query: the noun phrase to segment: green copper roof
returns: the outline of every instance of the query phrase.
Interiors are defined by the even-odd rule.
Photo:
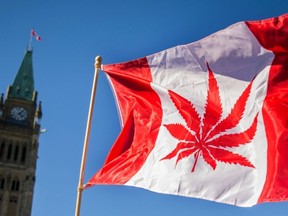
[[[29,100],[32,101],[33,97],[34,89],[34,78],[33,74],[32,55],[32,50],[27,50],[25,54],[24,58],[19,69],[14,81],[12,85],[11,92],[10,90],[9,96],[12,97]]]

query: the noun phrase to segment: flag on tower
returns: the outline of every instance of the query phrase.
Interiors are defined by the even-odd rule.
[[[36,40],[40,41],[41,39],[41,37],[36,33],[34,29],[31,30],[31,35],[35,37]]]
[[[85,187],[101,184],[109,184],[133,186],[157,192],[204,199],[246,207],[265,202],[288,200],[288,59],[288,14],[277,17],[258,21],[240,22],[196,42],[178,46],[138,59],[123,63],[103,65],[102,69],[106,73],[114,92],[122,127],[122,131],[113,146],[103,166],[88,182]]]

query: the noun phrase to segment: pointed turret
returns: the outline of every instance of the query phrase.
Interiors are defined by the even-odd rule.
[[[24,58],[19,69],[14,81],[8,92],[8,97],[10,97],[22,99],[30,101],[36,100],[35,99],[34,83],[33,69],[32,60],[32,50],[27,50],[25,54]]]

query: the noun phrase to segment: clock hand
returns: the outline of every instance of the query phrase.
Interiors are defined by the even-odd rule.
[[[23,113],[25,116],[25,110],[23,109],[21,109],[18,114],[22,116],[23,116]]]

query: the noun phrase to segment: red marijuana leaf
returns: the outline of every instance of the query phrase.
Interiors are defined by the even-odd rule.
[[[223,111],[218,84],[213,72],[207,62],[208,72],[208,86],[206,102],[204,107],[205,111],[202,119],[200,117],[192,103],[185,98],[170,90],[168,91],[170,98],[184,120],[186,124],[168,124],[164,125],[172,136],[179,141],[175,149],[160,160],[172,159],[172,158],[176,157],[176,165],[182,159],[191,155],[194,155],[194,164],[191,171],[194,172],[199,156],[202,156],[205,162],[214,170],[217,168],[217,161],[232,164],[237,164],[243,166],[254,168],[253,164],[246,158],[240,155],[227,150],[224,148],[233,148],[250,143],[255,135],[257,128],[257,121],[258,113],[255,117],[252,123],[248,129],[239,133],[231,134],[223,133],[226,131],[237,126],[242,118],[248,98],[250,94],[253,81],[252,80],[237,100],[227,117],[221,120]]]

